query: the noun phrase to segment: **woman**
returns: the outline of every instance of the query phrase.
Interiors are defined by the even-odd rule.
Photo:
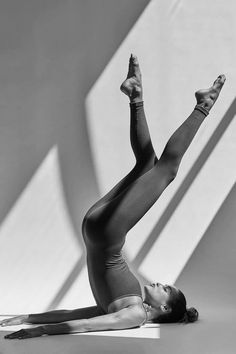
[[[87,250],[87,263],[90,283],[97,305],[83,309],[50,311],[45,313],[25,315],[14,317],[1,322],[2,326],[18,325],[24,323],[45,324],[34,328],[24,329],[4,336],[9,339],[19,338],[20,339],[46,335],[105,330],[123,329],[141,326],[148,321],[161,323],[166,322],[193,322],[197,320],[199,314],[195,308],[186,309],[186,300],[182,292],[174,286],[163,285],[158,283],[144,286],[144,301],[139,282],[129,269],[121,253],[127,233],[153,205],[165,189],[174,179],[183,156],[205,118],[217,99],[225,80],[225,75],[220,75],[209,89],[197,91],[195,95],[198,103],[189,117],[174,133],[169,140],[160,158],[157,158],[152,145],[144,112],[141,74],[136,56],[131,54],[127,78],[121,86],[121,90],[130,98],[130,117],[131,123],[130,134],[131,144],[136,160],[135,166],[126,177],[122,180],[105,196],[89,209],[84,219],[82,227],[84,239]]]

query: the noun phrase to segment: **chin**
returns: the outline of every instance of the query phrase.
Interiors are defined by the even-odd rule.
[[[143,287],[146,289],[152,289],[154,288],[150,285],[148,284]]]
[[[145,296],[149,296],[150,290],[148,290],[153,288],[149,285],[146,285],[145,284],[144,289]]]

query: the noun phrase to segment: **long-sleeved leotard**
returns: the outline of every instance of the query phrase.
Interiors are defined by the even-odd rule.
[[[136,158],[136,164],[127,176],[123,179],[107,194],[90,208],[83,221],[82,230],[87,250],[87,262],[90,285],[97,304],[103,312],[107,313],[109,304],[119,298],[131,295],[142,296],[140,285],[137,279],[130,270],[122,255],[122,248],[125,242],[126,234],[152,206],[175,176],[182,157],[207,114],[205,110],[197,106],[188,118],[176,131],[169,140],[159,160],[157,158],[153,148],[144,112],[143,102],[130,104],[131,118],[130,132],[131,145]]]

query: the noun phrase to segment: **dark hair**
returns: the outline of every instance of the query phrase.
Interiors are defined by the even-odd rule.
[[[160,315],[152,322],[159,323],[173,323],[178,322],[187,323],[194,322],[198,320],[199,313],[198,312],[194,307],[188,308],[186,308],[186,299],[183,293],[179,290],[177,294],[170,300],[168,304],[171,308],[171,312],[161,315]]]
[[[185,313],[183,317],[179,322],[187,323],[194,322],[198,320],[199,314],[197,310],[193,307],[189,308],[187,308]]]

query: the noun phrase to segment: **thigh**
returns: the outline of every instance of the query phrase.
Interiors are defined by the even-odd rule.
[[[168,165],[164,164],[159,161],[158,163],[154,165],[152,169],[141,175],[137,178],[118,194],[111,199],[104,200],[102,204],[96,206],[91,212],[91,214],[97,222],[101,223],[106,231],[107,234],[118,234],[123,235],[129,231],[151,207],[157,200],[171,181]]]
[[[156,156],[152,161],[147,161],[147,163],[144,162],[140,164],[138,162],[131,171],[121,180],[105,195],[94,204],[89,210],[87,214],[90,214],[98,208],[102,207],[102,206],[107,204],[108,202],[112,202],[113,199],[115,199],[124,192],[143,175],[150,170],[157,164],[158,160]]]

